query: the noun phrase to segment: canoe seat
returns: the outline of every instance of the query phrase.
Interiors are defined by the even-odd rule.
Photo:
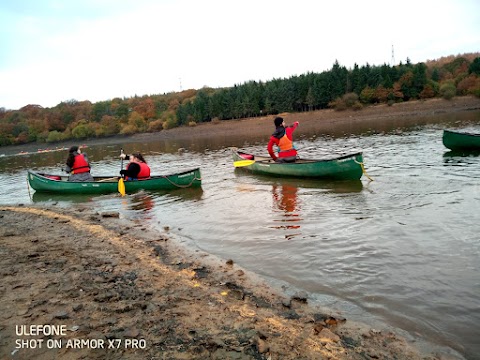
[[[59,176],[51,175],[47,175],[44,177],[46,177],[53,180],[61,180],[61,177]]]

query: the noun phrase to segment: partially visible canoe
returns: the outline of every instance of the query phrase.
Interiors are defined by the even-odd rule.
[[[361,152],[332,158],[315,160],[313,159],[299,159],[292,163],[279,163],[274,161],[269,157],[263,157],[234,150],[232,155],[234,162],[247,160],[245,159],[253,160],[250,165],[238,167],[238,169],[245,169],[253,173],[281,177],[293,177],[338,180],[357,180],[361,178],[363,173],[362,164],[363,166],[363,157]]]
[[[107,177],[109,176],[94,177],[94,182],[68,182],[68,176],[52,175],[28,170],[28,181],[30,186],[35,190],[39,192],[43,192],[67,194],[104,194],[113,193],[118,191],[118,176]],[[194,169],[186,170],[176,174],[152,176],[148,179],[133,181],[124,181],[125,189],[127,194],[142,190],[170,190],[179,188],[196,187],[201,186],[201,175],[199,167]]]
[[[452,150],[480,150],[480,134],[476,133],[461,132],[448,130],[444,130],[442,139],[444,146]]]

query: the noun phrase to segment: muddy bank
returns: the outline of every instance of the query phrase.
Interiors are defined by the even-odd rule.
[[[455,98],[451,100],[435,99],[420,101],[411,101],[403,103],[398,103],[391,106],[384,104],[368,106],[358,111],[353,110],[337,111],[330,109],[299,113],[288,113],[280,114],[288,125],[298,120],[301,126],[297,129],[297,134],[313,130],[322,131],[327,131],[347,124],[368,122],[374,124],[385,124],[400,119],[414,122],[421,117],[465,111],[480,110],[480,98],[469,96]],[[273,120],[275,116],[271,116],[234,120],[227,120],[216,123],[203,123],[191,128],[187,127],[177,128],[150,134],[139,134],[132,136],[132,139],[146,141],[156,141],[162,139],[176,139],[209,137],[219,135],[227,137],[234,136],[263,135],[270,135],[273,130]]]
[[[421,353],[404,339],[389,331],[353,324],[342,316],[312,307],[304,293],[286,297],[231,261],[216,259],[202,252],[188,252],[175,244],[164,234],[147,228],[142,224],[119,219],[117,213],[96,213],[83,204],[70,209],[30,207],[0,207],[0,309],[0,358],[5,359],[403,359],[448,359],[445,354]],[[51,328],[61,329],[61,334],[48,334]],[[31,325],[44,326],[43,333]]]

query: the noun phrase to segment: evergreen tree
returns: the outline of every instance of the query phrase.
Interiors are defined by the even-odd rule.
[[[470,64],[469,69],[469,73],[472,74],[480,75],[480,57],[478,57],[473,60],[474,61]]]

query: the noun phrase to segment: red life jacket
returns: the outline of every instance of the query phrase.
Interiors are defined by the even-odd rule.
[[[74,162],[71,171],[72,174],[77,174],[81,173],[90,172],[90,167],[83,154],[79,154],[74,157]]]
[[[134,162],[140,166],[140,171],[137,176],[137,179],[143,179],[150,178],[150,170],[149,166],[145,163],[141,162],[136,162],[136,161]],[[130,162],[127,166],[127,171],[130,164]],[[128,177],[126,177],[126,180],[128,180]]]

